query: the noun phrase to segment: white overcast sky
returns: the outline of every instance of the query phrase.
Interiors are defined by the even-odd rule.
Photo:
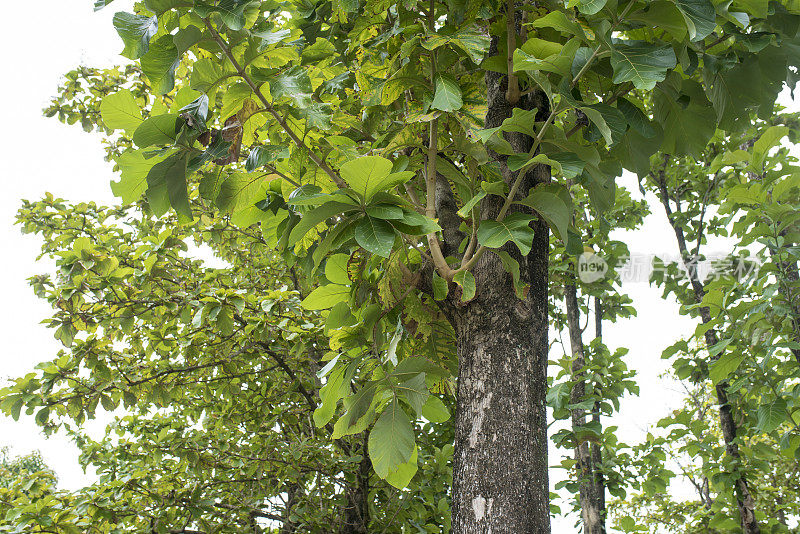
[[[93,13],[91,0],[40,0],[36,2],[12,2],[4,7],[7,21],[27,21],[23,24],[6,23],[0,36],[4,81],[0,86],[0,102],[4,102],[5,128],[0,134],[0,158],[3,162],[4,193],[0,197],[0,240],[6,260],[0,264],[0,283],[5,305],[0,306],[0,326],[3,336],[0,357],[0,380],[25,375],[39,362],[52,359],[60,347],[50,331],[38,322],[50,315],[49,305],[34,296],[25,279],[48,270],[48,263],[34,261],[39,249],[38,238],[22,235],[13,222],[21,199],[39,199],[46,191],[71,201],[114,202],[108,183],[112,177],[111,166],[105,162],[98,136],[85,134],[78,126],[67,126],[40,114],[54,94],[63,74],[78,65],[109,66],[124,60],[118,54],[122,47],[110,21],[115,11],[129,9],[133,0],[118,0],[100,13]],[[680,337],[692,333],[695,322],[679,316],[676,303],[661,301],[660,291],[644,282],[626,284],[625,289],[633,298],[639,317],[604,327],[605,339],[612,349],[623,345],[631,349],[626,359],[628,366],[637,371],[642,394],[637,398],[626,398],[621,412],[612,422],[620,427],[620,440],[631,444],[643,439],[647,428],[680,404],[681,396],[675,385],[659,377],[669,365],[660,359],[661,351]],[[43,437],[29,416],[15,422],[0,415],[0,447],[9,445],[16,454],[40,449],[47,463],[58,472],[62,488],[77,488],[93,479],[78,467],[76,447],[63,436]],[[654,214],[647,219],[642,229],[623,236],[632,253],[675,255],[674,237],[655,198],[651,197]],[[554,532],[572,531],[572,520],[562,520],[554,524]],[[627,175],[619,181],[640,197],[633,178]],[[553,450],[550,465],[560,463]]]

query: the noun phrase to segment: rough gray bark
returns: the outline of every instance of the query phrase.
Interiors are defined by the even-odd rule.
[[[587,424],[587,410],[576,408],[571,411],[573,431],[576,436],[575,451],[576,468],[579,486],[579,498],[584,534],[601,534],[605,531],[603,518],[604,510],[599,507],[604,498],[600,493],[604,488],[598,487],[595,458],[593,454],[593,445],[590,441],[578,439],[581,428]],[[576,404],[584,400],[586,393],[584,345],[580,325],[580,311],[575,282],[566,283],[564,288],[568,327],[572,356],[572,378],[574,382],[569,403]],[[600,454],[599,447],[596,452]]]
[[[483,255],[473,268],[478,290],[475,298],[466,304],[451,300],[444,310],[455,329],[458,339],[459,373],[456,416],[452,516],[452,534],[546,534],[550,533],[546,414],[545,410],[548,318],[547,297],[549,230],[544,221],[536,221],[533,247],[528,257],[522,257],[514,245],[504,247],[520,264],[522,281],[531,287],[523,300],[516,297],[510,274],[505,272],[497,255],[490,252]],[[497,126],[512,113],[513,107],[505,100],[506,76],[487,72],[488,104],[486,127]],[[538,166],[529,172],[520,191],[522,197],[537,183],[549,181],[549,167]],[[497,197],[488,197],[483,203],[481,216],[484,220],[497,216],[502,200]],[[527,152],[532,146],[532,138],[522,134],[508,134],[507,138],[517,152]],[[526,109],[543,108],[540,95],[533,93],[522,98],[514,105]],[[507,182],[512,182],[514,174],[507,167],[505,157],[493,154]],[[497,54],[497,39],[493,38],[490,54]]]
[[[680,225],[675,222],[670,204],[671,197],[667,188],[663,170],[658,178],[661,201],[668,219],[674,231],[680,252],[687,270],[692,289],[695,302],[700,304],[705,293],[704,285],[699,279],[697,272],[693,267],[697,258],[692,256],[688,250],[684,233]],[[727,455],[739,462],[741,457],[736,440],[737,434],[737,428],[727,393],[727,382],[723,381],[715,385],[715,390],[719,407],[719,418]],[[736,480],[735,495],[740,519],[744,534],[760,534],[760,526],[755,517],[755,501],[750,491],[745,475],[740,471],[740,477]],[[704,335],[707,349],[719,343],[718,333],[711,327]],[[712,319],[709,307],[700,307],[699,312],[703,323],[708,324]],[[712,357],[712,361],[719,357]]]

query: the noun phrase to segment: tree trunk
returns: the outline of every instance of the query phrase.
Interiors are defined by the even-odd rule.
[[[526,257],[521,256],[516,246],[510,243],[502,248],[520,264],[521,282],[530,286],[524,299],[517,298],[511,278],[495,253],[488,252],[479,259],[472,270],[477,286],[476,296],[468,303],[451,300],[445,311],[457,334],[459,365],[453,470],[452,534],[546,534],[550,533],[546,411],[547,367],[549,229],[543,220],[532,222],[535,232],[532,250]],[[549,115],[547,98],[537,92],[525,95],[512,106],[506,99],[507,77],[490,71],[486,76],[488,106],[485,127],[499,126],[515,107],[539,110],[537,120]],[[522,199],[531,187],[550,180],[549,167],[539,165],[527,172],[518,194]],[[482,201],[481,220],[496,218],[502,203],[501,197],[491,196]],[[525,134],[506,133],[506,138],[518,153],[529,152],[534,141]],[[505,156],[490,153],[499,166],[505,183],[512,184],[517,174],[508,169]],[[499,40],[493,36],[489,54],[497,54]]]
[[[603,518],[603,510],[598,506],[603,498],[598,493],[604,489],[596,484],[596,469],[591,442],[580,438],[582,427],[586,425],[586,409],[575,408],[571,411],[573,430],[575,437],[575,451],[576,469],[579,486],[579,500],[584,534],[600,534],[604,533]],[[580,321],[580,310],[577,297],[577,290],[574,281],[564,286],[568,329],[573,360],[571,369],[573,384],[570,401],[572,405],[582,402],[586,397],[585,366],[585,358]]]
[[[597,500],[596,508],[601,511],[600,520],[600,532],[606,533],[606,508],[605,491],[606,489],[604,475],[602,469],[602,449],[600,443],[592,443],[591,447],[592,453],[592,459],[594,467],[594,495]],[[595,297],[595,338],[602,340],[602,327],[603,309],[601,300]],[[599,427],[601,424],[600,401],[597,399],[592,411],[592,419]]]
[[[662,205],[675,234],[683,261],[691,284],[695,303],[700,304],[705,293],[704,287],[699,277],[695,266],[697,257],[692,257],[688,250],[684,233],[682,227],[675,222],[670,204],[670,196],[666,185],[666,181],[662,170],[659,182]],[[727,382],[723,381],[714,385],[719,406],[719,419],[727,454],[734,460],[736,464],[741,464],[741,457],[736,440],[737,434],[737,428],[727,393]],[[755,516],[755,502],[750,491],[745,475],[741,470],[735,484],[734,492],[741,523],[744,534],[760,534],[760,528]],[[707,350],[716,345],[720,341],[715,328],[711,328],[704,333]],[[699,311],[703,324],[711,323],[712,318],[708,307],[700,307]],[[717,360],[718,356],[712,358],[712,362]]]
[[[546,338],[547,332],[546,309],[532,309],[530,300],[520,302],[513,293],[493,290],[490,301],[470,303],[456,318],[458,341],[459,371],[455,440],[452,533],[457,534],[485,534],[494,533],[549,534],[549,501],[545,399],[546,389]]]
[[[777,266],[779,273],[779,293],[786,301],[792,311],[792,319],[793,331],[790,339],[795,342],[800,343],[800,289],[798,285],[800,282],[800,274],[797,262],[780,253],[777,247],[769,247],[770,253]],[[792,347],[791,351],[799,365],[800,363],[800,349]],[[785,230],[780,233],[781,236],[785,236],[787,232]]]
[[[356,470],[353,483],[348,482],[345,488],[347,505],[345,509],[344,520],[339,534],[367,534],[369,530],[369,479],[371,471],[371,463],[367,450],[367,445],[370,433],[364,431],[361,450],[362,459]]]

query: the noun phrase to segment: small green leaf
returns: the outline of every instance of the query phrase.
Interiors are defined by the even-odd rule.
[[[778,125],[767,128],[755,142],[753,146],[751,163],[750,167],[758,173],[762,173],[764,161],[770,149],[777,145],[780,140],[785,136],[789,134],[790,130],[787,126]]]
[[[439,301],[443,301],[447,296],[449,289],[448,284],[446,280],[440,276],[434,270],[433,275],[432,284],[434,295],[434,300]]]
[[[512,281],[516,294],[519,299],[524,299],[527,294],[529,286],[526,284],[521,283],[520,274],[520,266],[518,261],[512,257],[507,251],[499,250],[492,251],[499,256],[503,265],[504,270],[512,276]]]
[[[512,213],[500,222],[491,220],[486,220],[481,223],[477,232],[478,242],[482,245],[491,248],[499,248],[509,241],[511,241],[515,243],[524,257],[531,251],[534,235],[534,231],[529,225],[535,218],[532,216],[520,213]]]
[[[479,190],[477,194],[476,194],[468,201],[464,205],[457,213],[462,219],[466,219],[470,217],[472,209],[488,194],[483,190]]]
[[[451,75],[437,73],[434,78],[435,91],[434,98],[431,104],[432,108],[447,112],[454,111],[460,109],[463,105],[461,88],[456,80]]]
[[[460,271],[455,275],[453,280],[462,290],[462,302],[468,302],[474,298],[476,291],[476,283],[473,274],[469,271]]]
[[[43,426],[46,424],[49,418],[50,411],[50,407],[44,407],[38,411],[35,417],[35,420],[38,425]]]
[[[442,400],[438,397],[434,395],[430,395],[422,409],[422,416],[429,421],[435,423],[443,423],[450,419],[450,413]]]

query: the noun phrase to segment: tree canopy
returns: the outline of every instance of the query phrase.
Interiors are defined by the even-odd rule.
[[[548,485],[548,417],[570,421],[552,439],[574,453],[563,465],[571,474],[558,488],[574,493],[585,533],[646,531],[665,517],[680,532],[787,532],[798,500],[790,470],[800,456],[800,337],[798,167],[781,142],[797,137],[797,116],[782,113],[775,99],[786,84],[794,88],[799,58],[800,3],[755,0],[571,0],[567,2],[381,1],[147,0],[113,18],[128,66],[102,71],[84,67],[71,73],[45,114],[101,132],[120,178],[111,184],[120,206],[68,205],[53,197],[23,204],[18,222],[44,239],[43,254],[57,259],[57,274],[31,278],[35,292],[54,306],[49,325],[66,348],[56,358],[3,390],[0,408],[16,418],[25,411],[47,430],[72,432],[101,481],[79,493],[5,514],[19,528],[173,532],[413,532],[549,532],[550,514],[559,511]],[[661,421],[666,433],[630,448],[602,423],[637,386],[621,351],[603,345],[603,324],[636,314],[614,273],[629,252],[611,231],[636,228],[648,211],[663,210],[674,233],[680,262],[663,265],[651,280],[680,301],[683,313],[698,319],[697,330],[664,351],[690,392],[686,408]],[[681,474],[698,488],[698,505],[660,499],[684,456],[694,457]],[[727,270],[710,280],[696,270],[710,240],[728,239]],[[98,409],[121,412],[105,439],[94,443],[79,428]],[[591,250],[611,265],[610,276],[588,282],[576,275],[576,265]],[[638,175],[641,193],[655,193],[661,206],[638,201],[614,182],[625,170]],[[549,328],[569,333],[562,360],[550,353]],[[193,251],[199,246],[226,262],[227,268],[207,268]],[[594,335],[585,343],[580,318],[595,317]]]

